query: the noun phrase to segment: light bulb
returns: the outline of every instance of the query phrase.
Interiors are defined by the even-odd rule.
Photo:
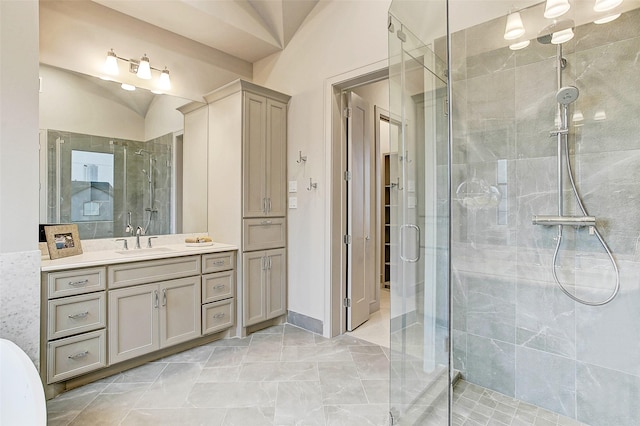
[[[519,42],[509,45],[509,49],[514,50],[518,50],[526,48],[528,45],[529,47],[530,41],[528,40],[523,41]]]
[[[613,9],[621,4],[623,0],[596,0],[595,3],[594,7],[594,11],[599,12],[607,11]]]
[[[151,79],[151,73],[149,59],[145,54],[140,60],[137,73],[136,74],[139,78],[144,79]]]
[[[611,22],[621,16],[621,15],[619,12],[618,14],[614,14],[594,21],[593,20],[594,24],[603,24]]]
[[[566,13],[571,7],[568,0],[547,0],[545,7],[544,17],[549,19],[556,18]]]
[[[504,37],[505,40],[513,40],[518,38],[525,33],[525,29],[519,12],[510,13],[507,17],[507,20],[505,28]]]
[[[570,40],[574,37],[574,34],[572,28],[567,28],[567,29],[556,32],[555,31],[552,35],[551,43],[554,44],[561,44],[566,42]]]
[[[136,87],[132,85],[126,83],[122,83],[121,86],[121,88],[127,91],[135,91],[136,89]]]
[[[607,119],[606,113],[603,109],[596,111],[596,113],[594,115],[594,120],[597,121],[602,121]]]
[[[171,88],[171,83],[169,74],[169,70],[165,67],[165,69],[161,72],[160,77],[159,84],[159,88],[163,90],[170,90]]]
[[[118,75],[119,73],[119,69],[117,61],[117,57],[112,48],[107,54],[107,55],[104,67],[105,72],[110,75]]]

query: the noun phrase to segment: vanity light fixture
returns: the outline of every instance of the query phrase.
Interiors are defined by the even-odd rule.
[[[505,40],[514,40],[520,37],[525,33],[525,29],[519,12],[513,12],[508,15],[506,24],[505,28],[504,37]]]
[[[611,22],[621,16],[621,13],[617,13],[619,14],[615,14],[593,21],[595,25],[596,24],[603,24]]]
[[[566,42],[570,40],[574,37],[573,29],[572,28],[568,28],[563,30],[555,32],[552,34],[551,43],[554,44],[561,44]]]
[[[550,19],[556,18],[566,13],[571,7],[568,0],[547,0],[546,2],[544,16],[545,18]]]
[[[169,71],[165,66],[165,69],[161,71],[159,83],[159,87],[163,90],[170,90],[171,88],[171,84],[169,75]]]
[[[160,89],[165,90],[171,90],[171,85],[169,71],[166,66],[163,70],[151,66],[149,58],[145,53],[139,60],[125,58],[117,56],[112,48],[107,54],[104,70],[109,75],[119,75],[118,59],[129,64],[129,71],[136,74],[139,78],[147,80],[152,78],[151,70],[160,72],[159,85]]]
[[[142,58],[141,58],[139,62],[138,67],[136,74],[139,78],[147,80],[151,79],[151,69],[149,59],[145,53]]]
[[[622,0],[596,0],[595,3],[593,10],[597,12],[602,12],[607,11],[613,9],[618,6],[624,1]]]

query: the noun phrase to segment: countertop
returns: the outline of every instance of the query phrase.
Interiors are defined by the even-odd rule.
[[[70,269],[126,263],[159,259],[220,252],[226,251],[237,250],[237,246],[215,242],[211,245],[205,245],[193,247],[188,246],[184,243],[159,245],[150,249],[145,248],[141,249],[130,249],[126,251],[120,250],[107,250],[89,251],[82,254],[53,260],[42,260],[41,265],[41,271],[48,272]]]

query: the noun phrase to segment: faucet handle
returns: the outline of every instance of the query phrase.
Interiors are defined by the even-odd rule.
[[[139,225],[136,229],[136,235],[145,235],[145,233],[144,229],[140,226]]]
[[[119,241],[123,241],[124,245],[123,243],[123,248],[124,250],[128,250],[128,246],[127,241],[125,238],[119,238],[115,240],[116,242]]]
[[[148,237],[147,249],[148,248],[152,248],[152,245],[151,240],[159,237],[156,236],[152,236]]]

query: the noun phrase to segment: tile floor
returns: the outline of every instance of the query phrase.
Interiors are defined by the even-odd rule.
[[[67,392],[47,402],[49,425],[178,425],[182,426],[201,425],[307,425],[388,426],[389,348],[348,335],[327,339],[290,325],[281,325],[264,330],[242,339],[222,340],[171,356]],[[460,380],[455,388],[453,422],[455,426],[573,426],[581,424],[542,409]],[[441,426],[446,424],[446,393],[437,407],[413,424]]]

